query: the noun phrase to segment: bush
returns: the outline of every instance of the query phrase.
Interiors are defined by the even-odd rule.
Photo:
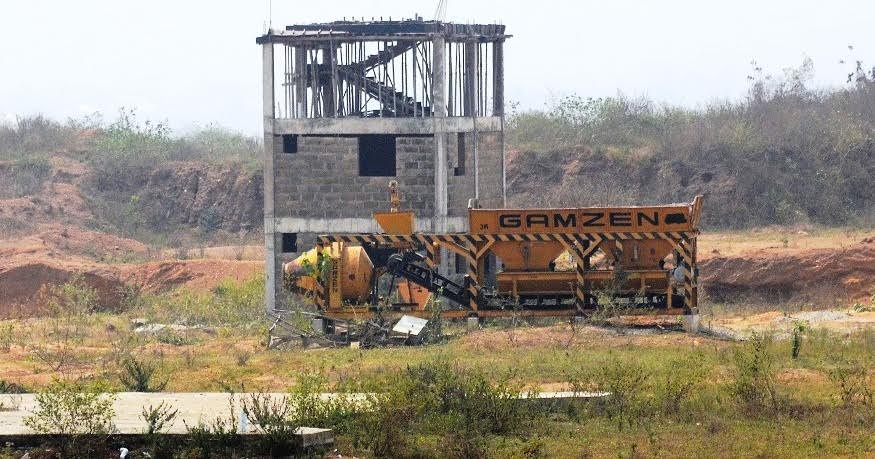
[[[227,417],[217,416],[210,422],[201,421],[196,425],[190,426],[183,421],[186,427],[189,438],[190,447],[183,457],[232,457],[232,451],[241,445],[241,436],[237,429],[238,421],[236,405],[232,396],[229,400],[229,413]]]
[[[294,420],[295,407],[290,402],[287,397],[276,398],[268,394],[250,394],[250,395],[242,401],[242,410],[248,421],[255,424],[256,430],[262,435],[259,439],[259,449],[262,454],[267,454],[271,457],[283,457],[291,455],[301,446],[295,432],[298,427]]]
[[[93,450],[97,445],[91,442],[97,437],[110,434],[113,430],[112,420],[115,415],[113,404],[115,395],[102,392],[100,387],[88,387],[81,383],[56,380],[36,395],[36,407],[32,413],[24,419],[25,426],[40,434],[56,434],[66,437],[63,445],[66,458],[75,453],[76,457],[89,456],[83,452]]]
[[[776,386],[775,376],[776,372],[774,358],[769,349],[772,341],[770,337],[758,334],[754,334],[744,346],[735,349],[733,378],[730,388],[733,395],[742,408],[749,413],[762,413],[765,409],[777,410],[780,404]]]
[[[51,172],[51,166],[46,158],[42,157],[26,157],[16,159],[9,164],[4,165],[0,164],[0,198],[14,198],[26,196],[37,193],[41,188]]]
[[[593,391],[600,392],[608,392],[607,396],[595,399],[593,405],[594,413],[603,415],[616,422],[617,428],[621,430],[626,426],[633,426],[637,422],[650,414],[651,409],[646,398],[647,385],[653,374],[636,361],[625,361],[618,359],[612,359],[598,364],[591,370],[572,378],[572,387],[575,392]]]
[[[45,339],[31,340],[27,346],[29,353],[47,365],[54,371],[59,371],[75,363],[78,357],[73,346],[82,342],[86,333],[88,317],[98,308],[99,298],[96,290],[84,282],[83,278],[77,276],[63,284],[50,287],[48,295],[48,305],[53,314],[47,321],[48,329],[45,333]]]
[[[485,438],[491,435],[518,435],[526,433],[538,419],[519,399],[522,392],[509,383],[511,374],[493,379],[480,370],[467,369],[442,361],[433,361],[408,368],[388,384],[387,392],[370,397],[366,404],[368,409],[356,415],[354,428],[349,430],[356,444],[366,448],[376,457],[436,456],[441,457],[478,457],[484,455]],[[435,437],[442,440],[435,448],[415,440]]]
[[[158,382],[154,382],[153,378],[158,368],[154,363],[143,361],[131,357],[122,362],[122,371],[119,376],[120,382],[125,389],[132,392],[160,392],[164,390],[168,383],[168,379]]]
[[[838,387],[838,400],[841,407],[847,409],[871,409],[873,405],[873,400],[872,379],[869,374],[870,366],[856,360],[852,361],[844,362],[828,371],[829,379]]]
[[[171,458],[172,454],[170,443],[168,439],[165,435],[166,431],[171,428],[179,411],[170,405],[162,402],[156,406],[150,405],[148,408],[144,407],[141,413],[141,418],[147,425],[145,435],[150,457],[156,459]]]
[[[755,71],[746,99],[736,102],[717,102],[700,109],[665,106],[645,99],[622,96],[594,99],[571,95],[550,103],[545,109],[513,112],[508,116],[506,138],[512,149],[527,152],[516,157],[507,177],[511,186],[518,182],[526,194],[513,197],[513,204],[546,206],[686,202],[695,194],[708,194],[707,210],[703,215],[703,226],[736,228],[760,225],[817,223],[827,225],[868,224],[875,213],[875,189],[869,185],[875,181],[875,74],[860,67],[847,87],[827,92],[808,87],[813,63],[808,61],[776,78]],[[551,190],[533,189],[531,173],[533,166],[558,186]],[[578,174],[565,181],[555,180],[570,172]]]
[[[653,381],[655,385],[655,394],[658,407],[665,414],[672,415],[680,413],[684,404],[697,390],[702,384],[708,370],[703,363],[702,355],[694,355],[689,358],[668,360],[665,370],[654,376]]]
[[[264,317],[264,279],[262,275],[256,275],[251,278],[243,281],[228,279],[221,281],[210,293],[192,292],[183,288],[170,295],[143,297],[143,313],[155,321],[199,325],[243,327],[252,327],[261,325]],[[191,344],[190,340],[177,336],[173,337],[161,334],[158,339],[179,341],[170,343],[176,345]]]
[[[13,321],[8,321],[0,324],[0,352],[6,353],[10,351],[12,345],[15,341],[15,329]]]
[[[51,153],[68,148],[77,130],[74,126],[70,125],[65,126],[38,113],[38,115],[17,118],[13,126],[0,125],[0,159],[18,159],[22,157],[37,154]]]

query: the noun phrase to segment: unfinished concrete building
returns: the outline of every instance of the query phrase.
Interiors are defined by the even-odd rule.
[[[267,283],[266,305],[269,310],[284,309],[282,265],[313,245],[315,235],[323,233],[378,231],[371,213],[388,209],[388,182],[398,181],[403,209],[416,211],[417,231],[439,232],[466,231],[469,198],[486,207],[504,207],[505,196],[503,44],[507,36],[503,25],[457,24],[417,19],[397,21],[346,21],[288,26],[256,38],[263,51],[264,181],[264,224]],[[446,256],[443,270],[452,269]]]

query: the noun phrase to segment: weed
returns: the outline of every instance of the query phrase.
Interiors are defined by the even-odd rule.
[[[228,457],[231,450],[240,445],[241,440],[238,430],[238,418],[236,414],[236,405],[232,396],[229,400],[229,413],[228,417],[218,416],[210,422],[201,421],[196,425],[190,426],[183,421],[190,439],[191,445],[189,457]]]
[[[144,311],[152,318],[173,323],[241,327],[247,328],[259,326],[264,318],[264,278],[259,275],[243,281],[228,279],[221,281],[210,293],[192,292],[182,288],[173,295],[148,298]]]
[[[234,353],[235,360],[237,365],[241,367],[245,367],[248,363],[251,357],[252,357],[252,353],[247,351],[243,351],[241,350]]]
[[[168,440],[164,434],[171,428],[178,414],[178,409],[174,409],[171,405],[162,401],[156,406],[151,405],[144,407],[141,413],[141,418],[147,425],[145,435],[150,457],[157,459],[168,458],[172,457],[172,452]]]
[[[654,377],[656,403],[664,414],[679,414],[684,402],[692,396],[702,384],[708,370],[704,365],[702,355],[694,355],[688,358],[670,360],[666,366],[667,370],[660,373],[658,377]]]
[[[242,401],[242,411],[246,419],[253,424],[256,429],[263,436],[259,439],[261,452],[274,457],[287,456],[293,453],[300,445],[295,433],[297,427],[292,420],[294,409],[287,397],[275,397],[268,394],[256,393],[250,395]]]
[[[4,165],[0,165],[0,198],[15,198],[32,195],[37,193],[51,173],[51,166],[47,159],[42,157],[26,157],[24,158],[19,158],[10,163]]]
[[[235,245],[232,249],[234,259],[238,261],[243,260],[245,252],[246,246],[244,245]]]
[[[147,425],[146,434],[151,435],[164,433],[167,429],[171,428],[179,410],[175,409],[170,405],[162,401],[157,406],[149,405],[149,408],[144,407],[141,413],[141,417]]]
[[[623,291],[628,279],[628,273],[617,266],[612,273],[611,279],[601,289],[596,292],[596,298],[597,304],[595,310],[589,317],[590,322],[597,325],[606,325],[613,319],[628,314],[634,306],[630,304],[622,301],[619,296]]]
[[[317,427],[328,426],[346,430],[351,416],[357,411],[358,407],[355,402],[343,397],[322,398],[322,394],[328,390],[328,379],[322,372],[305,372],[299,375],[297,383],[291,390],[289,394],[289,400],[295,411],[295,423],[302,426],[313,426]]]
[[[615,358],[599,364],[595,368],[572,380],[572,386],[575,393],[590,390],[609,393],[606,397],[600,397],[594,405],[596,413],[602,414],[615,421],[618,429],[622,431],[625,426],[631,427],[649,413],[649,408],[644,397],[646,385],[653,374],[636,361],[623,361]],[[665,403],[670,404],[686,395],[686,391],[664,387]]]
[[[11,349],[12,344],[15,342],[15,329],[13,321],[9,321],[4,323],[0,323],[0,352],[8,353]]]
[[[7,380],[0,380],[0,394],[16,394],[27,393],[27,389],[23,386],[19,384],[6,381]]]
[[[843,363],[829,370],[828,375],[830,380],[838,386],[838,400],[841,407],[846,409],[861,408],[869,409],[873,404],[872,378],[869,374],[869,366],[855,360]]]
[[[168,379],[158,382],[153,381],[154,375],[158,368],[156,364],[150,362],[138,360],[131,356],[122,363],[122,371],[119,376],[120,381],[122,385],[126,390],[134,392],[162,392],[168,383]]]
[[[731,383],[730,391],[742,407],[750,413],[762,413],[763,408],[775,410],[779,407],[779,399],[776,386],[775,377],[776,372],[774,359],[769,349],[772,341],[770,336],[754,334],[745,346],[735,349],[734,358],[734,378]]]
[[[445,339],[443,331],[443,306],[442,302],[439,298],[440,292],[431,296],[427,302],[425,308],[430,314],[430,318],[425,328],[422,332],[422,342],[425,344],[433,344],[441,342]]]
[[[47,339],[30,341],[28,348],[30,354],[50,367],[54,372],[64,369],[79,361],[73,346],[82,342],[86,331],[87,316],[96,309],[98,302],[98,296],[96,290],[84,282],[83,278],[77,276],[63,284],[51,287],[48,294],[48,301],[49,307],[53,314],[48,321]]]
[[[158,342],[174,346],[187,346],[197,343],[194,339],[183,334],[177,333],[168,330],[164,330],[154,335]]]

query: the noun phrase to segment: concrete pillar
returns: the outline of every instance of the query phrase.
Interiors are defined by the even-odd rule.
[[[504,112],[504,66],[503,41],[500,40],[493,43],[493,116],[498,116],[501,120],[501,130],[500,135],[502,191],[502,206],[507,206],[507,192],[505,154],[504,123],[505,119]]]
[[[474,168],[474,178],[475,188],[474,198],[479,200],[479,193],[480,189],[479,184],[479,139],[476,121],[480,111],[479,88],[479,43],[476,41],[470,41],[465,43],[464,81],[465,95],[465,115],[473,118],[474,122],[473,126],[472,145]]]
[[[446,232],[447,228],[448,200],[448,190],[447,139],[445,121],[447,114],[445,86],[446,82],[445,49],[445,39],[441,36],[433,38],[432,93],[431,98],[434,111],[433,120],[435,124],[434,145],[434,202],[435,232]]]
[[[448,231],[447,217],[448,213],[448,176],[447,137],[445,121],[447,116],[446,87],[447,82],[445,56],[446,44],[443,36],[437,36],[432,39],[433,54],[432,73],[432,94],[433,120],[435,124],[434,145],[434,219],[433,232],[444,233]],[[450,252],[441,247],[441,261],[438,267],[440,273],[448,275],[452,268]]]
[[[306,70],[307,61],[306,54],[306,50],[299,45],[294,48],[294,59],[296,72],[294,78],[297,108],[296,112],[296,116],[300,118],[307,118],[308,107],[307,98],[307,88],[306,83],[307,79]]]
[[[504,116],[504,68],[503,41],[497,41],[493,43],[492,67],[493,85],[493,116]]]
[[[274,45],[270,43],[262,44],[263,62],[263,114],[264,154],[263,158],[264,198],[265,276],[265,309],[270,312],[276,309],[278,261],[276,255],[276,239],[274,203],[275,199],[274,186],[274,121],[275,117],[274,94]]]
[[[335,94],[336,84],[334,77],[334,72],[336,53],[336,49],[333,44],[322,48],[322,64],[328,68],[332,69],[331,76],[327,78],[320,79],[320,84],[322,92],[323,102],[322,116],[327,118],[336,116]]]

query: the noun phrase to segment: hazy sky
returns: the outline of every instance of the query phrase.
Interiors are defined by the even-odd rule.
[[[753,58],[769,73],[780,74],[785,67],[798,66],[807,55],[814,60],[817,86],[842,85],[851,64],[839,64],[839,59],[875,64],[875,1],[811,0],[655,1],[521,1],[449,0],[446,20],[458,22],[504,23],[512,37],[506,45],[506,99],[520,102],[522,107],[541,107],[548,98],[575,92],[583,96],[605,96],[621,92],[694,107],[715,99],[738,98],[744,94]],[[166,120],[179,132],[212,122],[250,134],[260,132],[260,50],[253,40],[262,33],[268,18],[268,0],[215,0],[0,0],[0,120],[19,114],[43,113],[59,119],[99,111],[111,121],[120,106],[137,107],[143,119]],[[352,16],[433,17],[438,0],[321,0],[317,1],[273,0],[273,25],[328,21]]]

